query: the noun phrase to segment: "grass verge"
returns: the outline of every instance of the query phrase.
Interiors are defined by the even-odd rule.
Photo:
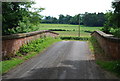
[[[105,68],[104,69],[113,73],[119,77],[120,77],[120,61],[102,61],[98,60],[95,62],[99,65],[100,65],[101,68]]]
[[[119,78],[120,76],[120,60],[116,60],[110,59],[112,58],[108,55],[106,55],[102,49],[97,41],[94,37],[91,37],[89,40],[89,45],[91,50],[94,55],[96,60],[96,64],[97,64],[102,68],[118,76]]]
[[[17,57],[15,58],[10,59],[12,60],[7,60],[0,62],[1,65],[2,63],[2,74],[6,73],[7,72],[13,68],[14,68],[18,65],[31,58],[34,56],[36,56],[36,55],[44,50],[45,50],[45,48],[49,47],[51,45],[56,42],[61,41],[61,39],[59,38],[45,37],[47,38],[41,38],[33,41],[28,44],[23,45],[17,53],[16,52]]]

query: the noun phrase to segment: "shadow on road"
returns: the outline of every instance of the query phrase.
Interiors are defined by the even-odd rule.
[[[41,68],[37,67],[33,69],[29,72],[28,72],[26,76],[19,79],[2,80],[5,81],[25,81],[39,79],[111,79],[106,77],[107,76],[102,69],[101,69],[96,65],[94,60],[83,60],[81,61],[77,60],[73,61],[69,60],[65,60],[67,61],[64,61],[57,65],[57,67],[47,66],[43,68]]]
[[[93,59],[92,55],[89,50],[88,47],[87,43],[82,41],[63,41],[56,44],[46,51],[42,56],[35,58],[29,62],[23,63],[27,65],[26,67],[24,66],[21,67],[20,71],[12,71],[13,73],[9,73],[3,78],[6,78],[6,80],[2,80],[5,81],[33,81],[45,79],[60,79],[58,80],[67,79],[85,79],[116,79],[116,77],[114,77],[107,73],[103,70],[96,64],[94,59]],[[27,68],[29,68],[29,70],[24,70]],[[21,71],[25,71],[26,72],[21,72]],[[14,74],[14,72],[15,72],[17,73]],[[7,79],[8,78],[8,80]]]

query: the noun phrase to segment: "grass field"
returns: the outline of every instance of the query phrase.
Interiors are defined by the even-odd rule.
[[[40,24],[39,26],[38,24],[39,30],[45,30],[54,29],[58,29],[67,30],[65,31],[55,31],[55,32],[60,34],[60,36],[74,36],[74,37],[78,36],[78,25],[74,25],[64,24]],[[86,27],[82,25],[80,27],[80,36],[83,37],[90,37],[90,32],[97,31],[95,30],[99,30],[103,27]]]

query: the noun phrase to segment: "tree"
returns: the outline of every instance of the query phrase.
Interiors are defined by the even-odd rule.
[[[80,14],[73,16],[70,20],[70,24],[73,24],[78,25],[79,24],[79,20]]]
[[[116,29],[116,27],[119,28],[120,28],[120,1],[118,2],[114,2],[113,1],[112,6],[114,10],[114,14],[112,15],[110,16],[112,16],[113,24],[113,25]]]
[[[99,14],[93,13],[88,13],[86,12],[83,16],[82,20],[83,18],[83,24],[87,26],[103,26],[105,22],[105,14],[103,13],[97,13]]]
[[[120,19],[119,21],[120,17],[120,1],[118,2],[112,2],[112,7],[114,10],[115,11],[110,11],[106,13],[106,21],[104,26],[105,26],[102,30],[107,33],[110,33],[111,28],[113,28],[115,33],[117,31],[119,30],[120,30],[120,29],[117,28],[120,28]]]
[[[42,21],[42,23],[58,23],[58,22],[57,18],[49,16],[45,16],[45,17]]]
[[[66,24],[70,24],[70,19],[73,17],[69,15],[66,15],[65,18],[65,22]]]
[[[73,24],[78,25],[79,23],[79,17],[80,19],[80,24],[88,26],[103,26],[105,22],[105,14],[103,13],[97,13],[99,14],[93,13],[87,13],[87,12],[84,14],[78,14],[74,16],[66,15],[66,16],[62,14],[59,15],[59,19],[56,19],[58,18],[48,16],[43,19],[42,22],[43,23],[58,23],[59,21],[59,24]]]
[[[113,25],[113,22],[112,24],[113,20],[112,21],[113,17],[112,19],[113,15],[112,17],[113,13],[114,12],[110,11],[105,14],[106,20],[103,28],[101,29],[106,33],[110,33],[110,30]]]
[[[30,11],[30,8],[33,8],[30,6],[36,3],[34,2],[3,2],[2,5],[2,15],[3,13],[2,21],[2,25],[3,25],[2,29],[2,33],[3,35],[10,34],[12,33],[9,31],[14,30],[14,34],[15,32],[17,33],[16,31],[18,30],[16,29],[19,25],[20,28],[20,23],[23,22],[23,23],[27,22],[28,24],[28,22],[33,24],[38,23],[38,20],[39,22],[41,16],[39,15],[39,11],[40,13],[43,9],[44,8],[34,9],[34,12]],[[24,31],[25,30],[21,30],[20,32]]]
[[[65,22],[64,23],[65,19],[64,15],[60,14],[59,17],[59,22],[60,24],[64,24]]]

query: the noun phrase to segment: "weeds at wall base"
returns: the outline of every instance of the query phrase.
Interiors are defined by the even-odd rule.
[[[21,50],[16,53],[16,58],[12,58],[9,60],[7,60],[0,62],[2,65],[2,70],[1,68],[2,72],[1,70],[0,73],[1,71],[3,75],[5,73],[16,67],[25,61],[35,56],[41,52],[45,50],[45,48],[49,47],[51,45],[56,42],[61,41],[61,39],[57,38],[48,37],[41,39],[42,38],[32,41],[31,43],[24,45],[20,48]],[[37,46],[36,45],[40,48],[36,50],[35,51],[36,47],[33,46]],[[45,40],[41,42],[40,41],[40,40]],[[27,53],[25,55],[22,53]],[[22,48],[26,48],[27,49],[22,49]]]
[[[91,49],[93,54],[95,54],[95,56],[96,64],[97,64],[102,68],[114,74],[119,77],[120,77],[120,60],[113,60],[108,56],[106,55],[102,49],[97,41],[94,37],[92,37],[89,39],[89,43],[90,49]]]

